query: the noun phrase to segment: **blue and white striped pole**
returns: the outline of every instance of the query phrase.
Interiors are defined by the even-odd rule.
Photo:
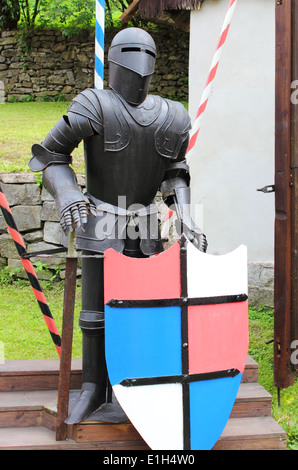
[[[105,18],[105,0],[96,0],[96,16],[95,39],[95,70],[94,85],[96,89],[103,89],[104,77],[104,40]]]

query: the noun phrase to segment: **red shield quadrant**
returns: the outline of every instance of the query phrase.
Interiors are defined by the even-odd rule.
[[[245,366],[248,350],[247,254],[245,245],[224,256],[215,256],[199,252],[183,235],[172,247],[160,255],[143,259],[129,258],[110,249],[105,252],[104,264],[105,280],[105,329],[106,359],[110,382],[119,403],[135,427],[153,450],[212,449],[224,429],[235,401]]]

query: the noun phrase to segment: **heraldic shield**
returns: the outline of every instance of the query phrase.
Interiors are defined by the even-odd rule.
[[[106,359],[109,377],[117,400],[132,423],[152,450],[211,450],[224,430],[235,401],[246,363],[248,348],[247,258],[246,247],[242,245],[230,254],[215,256],[200,252],[182,235],[181,239],[161,254],[146,259],[130,258],[110,249],[105,252],[104,264],[105,280],[105,325]]]

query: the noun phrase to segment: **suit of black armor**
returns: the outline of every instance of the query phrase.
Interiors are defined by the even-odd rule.
[[[190,119],[182,104],[147,94],[151,77],[154,71],[156,51],[154,41],[148,33],[136,28],[127,28],[116,35],[109,50],[110,73],[109,78],[110,90],[85,90],[72,101],[67,116],[62,117],[41,144],[32,145],[31,171],[43,171],[44,184],[55,198],[61,217],[61,224],[65,235],[75,227],[77,231],[77,248],[88,254],[99,253],[110,247],[129,256],[142,257],[153,255],[163,250],[158,223],[158,212],[154,202],[157,191],[161,190],[164,201],[169,205],[174,205],[182,230],[201,251],[206,251],[206,238],[192,221],[189,214],[190,195],[188,167],[185,160],[190,124]],[[83,384],[79,400],[67,421],[71,423],[81,421],[106,401],[107,376],[104,355],[103,259],[86,257],[82,262],[82,309],[79,320],[83,336]],[[71,161],[71,151],[84,139],[86,182],[86,192],[83,196],[77,185],[75,174],[69,165]]]

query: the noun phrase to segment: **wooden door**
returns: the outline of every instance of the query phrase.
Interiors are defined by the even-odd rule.
[[[296,366],[293,362],[293,345],[298,332],[297,323],[297,194],[298,176],[297,178],[298,146],[298,98],[295,104],[292,86],[298,77],[298,39],[297,35],[298,27],[298,0],[276,0],[276,73],[275,134],[275,276],[274,309],[275,318],[274,329],[274,382],[276,387],[285,388],[293,384]]]

